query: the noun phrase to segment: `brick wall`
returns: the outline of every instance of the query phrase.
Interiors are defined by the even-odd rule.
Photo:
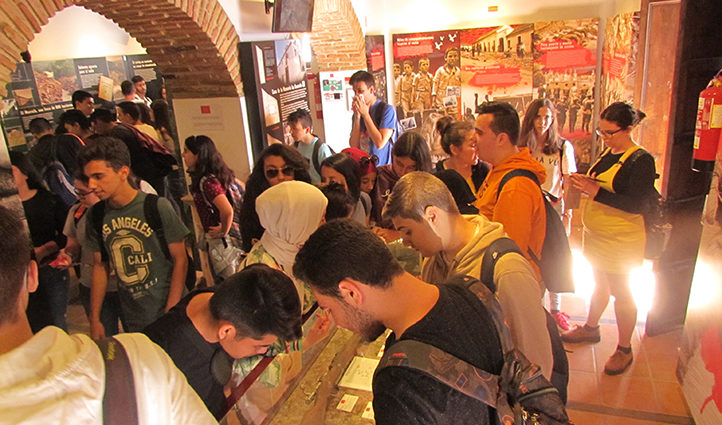
[[[144,47],[166,77],[166,85],[176,98],[211,97],[234,97],[243,94],[237,48],[238,37],[233,26],[217,0],[1,0],[0,5],[0,93],[5,94],[6,84],[20,59],[20,52],[27,50],[28,44],[55,13],[68,6],[78,5],[98,13],[112,20],[134,37]]]
[[[311,44],[321,71],[361,69],[366,69],[365,41],[363,32],[350,0],[315,0],[313,23],[313,31],[311,35]]]

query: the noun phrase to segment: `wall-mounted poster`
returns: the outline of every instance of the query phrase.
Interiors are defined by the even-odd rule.
[[[586,171],[590,164],[594,153],[592,145],[595,75],[597,60],[598,18],[534,23],[534,67],[533,84],[536,98],[549,98],[554,102],[557,112],[557,124],[561,134],[573,143],[579,171]]]
[[[255,65],[241,67],[242,78],[246,95],[246,103],[248,111],[253,153],[255,157],[267,146],[274,143],[293,144],[284,122],[289,114],[299,109],[310,110],[308,82],[306,75],[306,64],[302,55],[302,41],[298,39],[260,42],[244,42],[239,44],[241,62]]]
[[[405,131],[412,129],[421,133],[430,145],[434,162],[445,156],[434,130],[436,120],[445,114],[461,119],[461,79],[459,30],[433,32],[393,35],[394,85],[397,115]]]
[[[376,94],[378,98],[385,102],[388,102],[386,75],[385,48],[383,35],[367,35],[365,38],[367,65],[367,70],[374,76],[376,84]]]
[[[510,103],[522,114],[532,97],[533,58],[531,48],[534,25],[524,24],[461,30],[462,107],[465,117],[473,118],[473,114],[483,102],[502,101]]]
[[[54,124],[56,119],[66,110],[72,108],[71,97],[73,92],[81,89],[89,92],[96,97],[96,102],[104,107],[113,107],[105,93],[105,101],[97,96],[101,78],[111,78],[106,81],[106,91],[112,86],[112,99],[118,101],[123,99],[120,89],[120,83],[134,75],[141,75],[146,79],[149,89],[150,97],[154,99],[161,96],[161,83],[156,65],[148,55],[84,58],[26,63],[18,63],[16,69],[11,75],[11,81],[7,86],[8,95],[2,99],[2,106],[0,113],[7,142],[11,148],[24,149],[26,144],[32,143],[33,139],[28,130],[29,122],[35,118],[42,117]]]
[[[604,109],[612,103],[618,101],[633,103],[635,85],[637,73],[637,62],[640,18],[639,12],[630,12],[607,18],[602,57],[602,70],[600,111]]]

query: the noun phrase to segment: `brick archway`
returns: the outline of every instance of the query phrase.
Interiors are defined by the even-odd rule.
[[[0,92],[4,93],[12,71],[20,60],[20,52],[25,51],[29,43],[54,14],[68,6],[77,5],[98,13],[115,22],[137,40],[144,47],[166,77],[166,85],[176,98],[211,97],[235,97],[243,94],[237,46],[239,39],[232,24],[217,0],[15,0],[0,2]]]
[[[360,69],[366,69],[365,40],[363,32],[350,0],[315,0],[311,44],[321,71]]]

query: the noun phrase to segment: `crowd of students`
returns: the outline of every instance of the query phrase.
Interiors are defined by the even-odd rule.
[[[13,172],[30,230],[33,252],[21,249],[27,236],[18,230],[20,218],[0,209],[0,226],[9,232],[0,251],[12,252],[13,262],[4,261],[0,321],[0,370],[7,370],[37,339],[66,339],[81,352],[93,344],[87,337],[65,335],[69,269],[75,264],[93,341],[124,332],[143,332],[163,348],[197,394],[190,393],[169,360],[143,336],[117,339],[128,353],[136,387],[145,385],[147,361],[134,355],[134,349],[155,351],[169,384],[156,382],[152,391],[177,395],[139,400],[150,388],[137,390],[139,413],[162,423],[205,423],[213,420],[198,403],[198,396],[217,420],[226,412],[224,387],[230,376],[212,376],[210,364],[311,344],[331,320],[374,340],[387,328],[393,331],[386,343],[387,350],[400,340],[411,339],[430,344],[484,371],[500,375],[505,357],[489,311],[465,286],[451,280],[460,273],[484,281],[484,259],[491,244],[508,236],[519,249],[494,260],[488,285],[497,298],[515,346],[536,365],[565,402],[569,370],[562,342],[599,341],[598,319],[610,296],[614,294],[619,324],[619,346],[604,370],[611,374],[621,373],[633,362],[629,342],[636,312],[624,279],[630,268],[643,260],[644,228],[632,188],[654,184],[654,163],[649,154],[633,161],[625,161],[638,147],[629,134],[644,115],[627,104],[615,103],[603,112],[598,133],[609,148],[586,175],[577,175],[572,144],[557,135],[554,105],[543,98],[530,103],[522,124],[515,108],[503,103],[484,104],[474,123],[445,117],[436,124],[447,159],[432,165],[428,142],[413,130],[400,135],[384,111],[394,111],[375,98],[373,78],[362,72],[354,76],[354,126],[348,148],[336,154],[314,135],[307,111],[295,111],[287,120],[296,145],[272,144],[259,155],[245,184],[238,181],[211,139],[201,135],[187,137],[180,152],[190,177],[190,189],[202,226],[199,247],[209,253],[215,287],[194,289],[195,272],[186,247],[189,231],[167,198],[138,190],[136,158],[149,153],[127,136],[138,128],[132,101],[119,108],[128,124],[117,124],[97,110],[92,114],[107,127],[73,147],[75,165],[68,161],[78,202],[68,212],[56,195],[47,190],[28,155],[11,152]],[[538,270],[546,218],[541,187],[551,195],[559,212],[569,216],[563,202],[572,185],[590,196],[584,215],[584,249],[595,270],[597,286],[587,324],[572,328],[561,311],[559,295],[550,293],[551,316],[542,305],[546,287]],[[419,371],[394,367],[382,369],[373,381],[376,423],[494,423],[495,410]],[[12,395],[0,401],[0,416],[30,422],[47,411],[45,395],[14,406],[28,381],[65,379],[60,373],[39,378],[17,372],[0,379],[0,393]],[[102,391],[68,397],[67,403],[90,403],[85,417],[101,417]],[[412,274],[389,247],[400,240],[423,262]],[[313,335],[302,335],[300,320],[316,303],[329,314],[320,316]],[[505,173],[520,168],[534,172],[538,181],[518,177],[499,187]],[[102,381],[100,352],[90,354],[95,368],[84,371]],[[66,356],[67,367],[84,368],[78,352]],[[159,176],[147,176],[162,196],[167,185]],[[48,348],[34,359],[38,368],[53,351]],[[68,411],[65,423],[82,414]],[[378,153],[391,157],[379,165]],[[159,403],[156,412],[149,411],[150,402]],[[622,240],[625,252],[615,251]]]

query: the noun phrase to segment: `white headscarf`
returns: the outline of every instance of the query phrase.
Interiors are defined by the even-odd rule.
[[[297,253],[308,238],[318,227],[324,215],[328,201],[324,194],[313,185],[299,181],[287,181],[271,187],[263,192],[256,200],[256,210],[261,224],[265,230],[259,242],[289,276],[292,276],[292,267]]]

